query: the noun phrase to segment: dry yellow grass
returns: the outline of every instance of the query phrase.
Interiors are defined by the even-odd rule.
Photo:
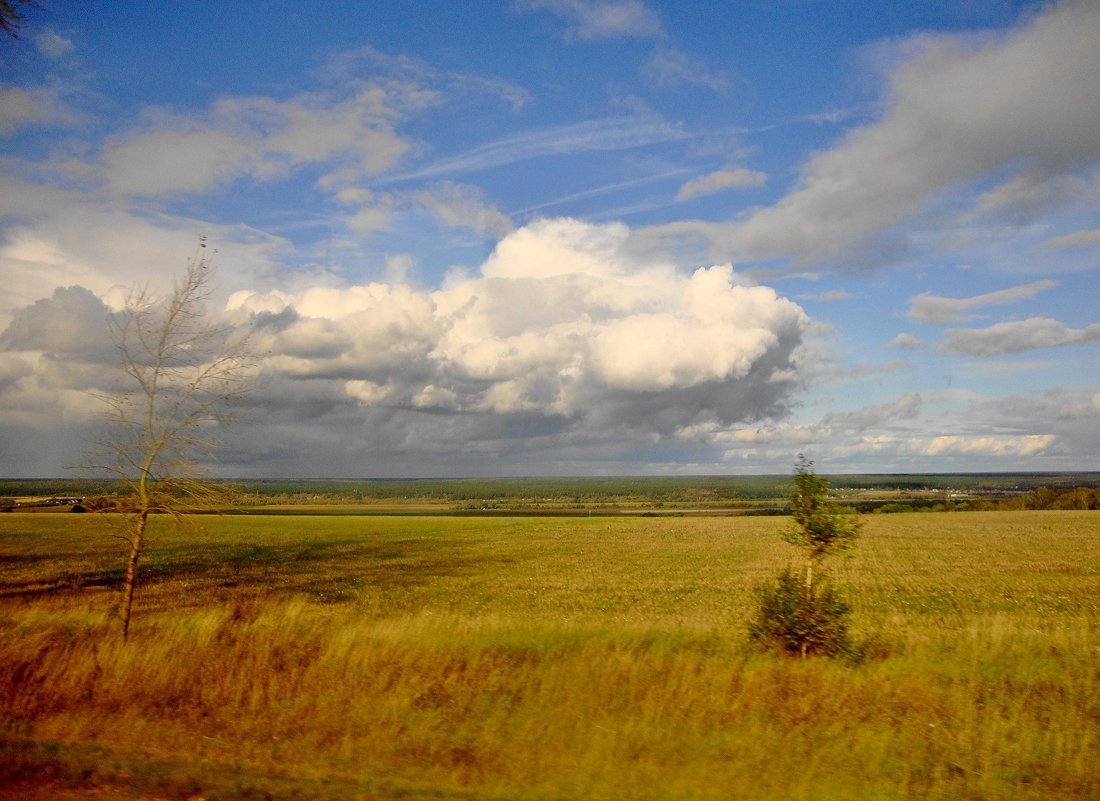
[[[675,519],[211,518],[204,533],[159,530],[153,542],[129,643],[122,644],[109,605],[122,558],[94,516],[0,516],[0,713],[3,719],[2,782],[31,798],[49,770],[48,791],[95,787],[146,798],[823,799],[1100,799],[1100,562],[1096,513],[1044,512],[872,516],[852,556],[838,560],[833,574],[854,605],[854,629],[868,644],[862,664],[795,660],[754,652],[744,638],[755,586],[796,556],[777,536],[784,520],[772,518]]]

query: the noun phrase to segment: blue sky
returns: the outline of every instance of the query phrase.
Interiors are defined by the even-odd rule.
[[[20,38],[0,41],[0,448],[0,476],[58,475],[82,458],[99,431],[96,397],[117,379],[104,320],[139,283],[164,292],[204,234],[218,251],[213,315],[253,329],[262,364],[215,469],[228,476],[397,476],[787,472],[801,451],[829,472],[1100,470],[1100,12],[1097,2],[644,2],[640,0],[325,3],[45,3],[25,9]]]

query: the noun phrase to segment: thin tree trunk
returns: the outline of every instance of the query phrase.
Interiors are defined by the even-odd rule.
[[[812,614],[813,606],[813,574],[814,560],[812,556],[807,559],[806,568],[805,595],[803,610],[809,610]],[[801,646],[801,659],[806,660],[808,653],[808,643],[804,637]]]
[[[145,532],[147,521],[147,512],[142,512],[135,522],[134,531],[130,540],[130,551],[128,559],[123,588],[123,596],[120,607],[120,613],[124,641],[128,640],[128,634],[137,575],[137,566],[143,548]]]

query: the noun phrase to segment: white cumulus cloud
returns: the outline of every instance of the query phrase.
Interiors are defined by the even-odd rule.
[[[341,289],[316,288],[297,293],[237,293],[231,302],[235,310],[256,313],[269,357],[266,369],[300,380],[315,379],[338,381],[342,392],[362,405],[378,404],[397,409],[532,415],[570,420],[572,426],[621,425],[663,434],[706,419],[728,423],[780,415],[798,384],[793,354],[810,322],[800,307],[765,287],[741,285],[730,266],[713,266],[685,274],[669,264],[640,262],[627,251],[628,230],[622,225],[592,225],[573,220],[542,220],[505,236],[478,275],[456,276],[441,289],[426,292],[401,285],[372,284]]]

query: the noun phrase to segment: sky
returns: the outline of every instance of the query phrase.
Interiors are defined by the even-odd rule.
[[[234,478],[740,474],[790,472],[800,452],[828,472],[1100,471],[1100,1],[930,0],[922,3],[803,0],[381,0],[81,3],[44,0],[23,10],[19,38],[0,38],[0,477],[66,476],[102,433],[102,393],[119,387],[118,358],[105,324],[136,286],[166,294],[203,236],[214,253],[210,318],[251,330],[258,366],[212,470]]]

